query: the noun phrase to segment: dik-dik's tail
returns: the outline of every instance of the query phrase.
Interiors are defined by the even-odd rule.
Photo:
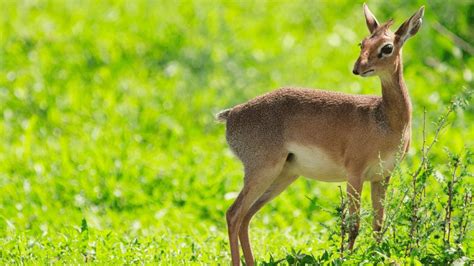
[[[231,110],[232,109],[226,109],[224,110],[223,110],[216,114],[215,117],[218,122],[226,122],[226,121]]]

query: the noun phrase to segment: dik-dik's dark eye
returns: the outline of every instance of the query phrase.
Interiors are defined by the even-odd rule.
[[[392,53],[393,49],[393,45],[391,44],[387,44],[383,46],[381,50],[381,54],[386,55],[388,55]]]
[[[393,45],[389,43],[390,44],[385,44],[382,48],[378,48],[380,49],[379,55],[378,53],[378,58],[381,58],[385,56],[389,56],[393,51]]]

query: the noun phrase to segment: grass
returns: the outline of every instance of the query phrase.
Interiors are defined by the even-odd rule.
[[[292,85],[332,89],[349,93],[380,94],[379,80],[354,77],[350,72],[358,53],[357,43],[367,34],[360,4],[347,1],[180,1],[7,1],[0,8],[0,253],[0,262],[11,264],[52,263],[94,263],[227,264],[230,258],[224,215],[242,185],[241,166],[226,146],[223,126],[214,122],[213,113],[282,86]],[[430,167],[423,168],[423,177],[409,193],[421,202],[415,216],[409,206],[397,216],[382,245],[375,245],[370,230],[370,207],[366,185],[364,191],[363,208],[366,213],[356,252],[338,259],[338,185],[300,179],[258,214],[252,223],[251,238],[257,260],[260,264],[330,261],[335,264],[378,261],[403,263],[420,261],[427,264],[429,255],[436,262],[468,262],[474,252],[472,224],[468,226],[463,241],[444,243],[441,235],[450,170],[457,157],[464,167],[454,172],[463,179],[455,187],[453,219],[458,223],[461,217],[472,217],[471,204],[463,207],[461,198],[472,189],[472,165],[467,151],[472,149],[474,134],[474,110],[471,102],[450,115],[429,157]],[[426,108],[426,138],[433,140],[438,120],[454,96],[473,87],[474,58],[448,35],[439,32],[432,26],[439,22],[463,40],[472,40],[473,6],[469,1],[455,1],[447,7],[441,0],[426,4],[425,21],[419,34],[408,42],[404,47],[405,77],[414,106],[413,145],[391,184],[395,204],[402,196],[422,158],[423,112]],[[375,1],[368,3],[381,22],[393,16],[397,26],[422,4],[409,1],[393,1],[389,4]],[[402,248],[413,244],[409,231],[412,217],[428,217],[416,223],[419,241],[430,248],[415,247],[408,253]]]

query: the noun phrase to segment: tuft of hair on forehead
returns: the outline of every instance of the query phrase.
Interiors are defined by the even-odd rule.
[[[372,36],[374,36],[385,33],[394,23],[394,21],[395,20],[391,19],[389,20],[383,24],[377,27],[371,35]]]

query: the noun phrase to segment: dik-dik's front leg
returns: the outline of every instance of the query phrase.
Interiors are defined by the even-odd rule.
[[[361,175],[352,175],[348,177],[347,189],[347,193],[349,200],[349,247],[348,245],[349,250],[352,250],[355,242],[355,240],[358,234],[360,222],[360,202],[362,187],[363,183]]]
[[[385,180],[371,182],[371,196],[373,208],[374,210],[373,229],[376,234],[378,242],[380,237],[379,233],[382,227],[384,215],[384,208],[383,203],[385,198],[386,190],[390,179],[389,175]]]

